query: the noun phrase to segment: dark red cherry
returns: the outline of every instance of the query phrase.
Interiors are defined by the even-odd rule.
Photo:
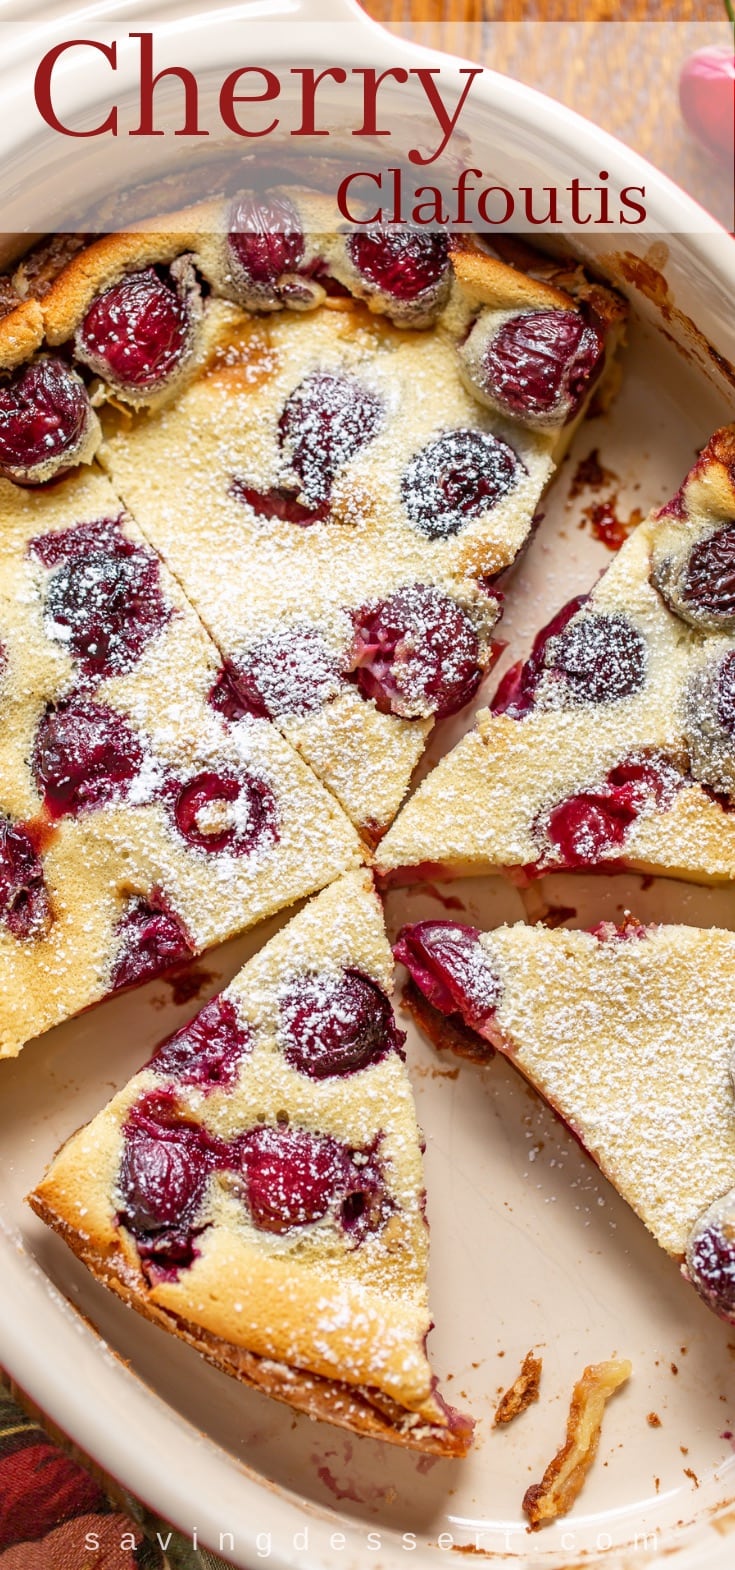
[[[304,237],[297,212],[291,200],[285,195],[265,196],[250,190],[237,197],[231,207],[228,220],[228,244],[237,264],[238,280],[246,297],[250,292],[257,296],[264,292],[274,292],[281,275],[295,272],[304,255]]]
[[[83,559],[91,554],[103,553],[124,557],[135,553],[140,548],[122,532],[123,514],[116,517],[96,519],[34,537],[29,541],[28,552],[50,570],[61,564]]]
[[[261,845],[277,839],[277,810],[273,793],[264,781],[253,775],[241,773],[236,776],[204,771],[181,787],[175,801],[174,812],[177,829],[191,845],[212,853],[227,852],[234,855],[248,854]]]
[[[512,490],[523,467],[517,456],[508,444],[492,434],[470,429],[457,429],[446,432],[418,452],[410,461],[401,483],[402,499],[411,522],[430,539],[448,538],[456,534],[472,519],[488,512]]]
[[[353,678],[365,698],[373,699],[379,709],[408,719],[433,715],[442,717],[459,711],[474,695],[480,683],[479,641],[473,625],[461,607],[440,590],[430,586],[412,584],[398,591],[388,600],[364,607],[353,614],[354,636],[349,663]]]
[[[21,483],[37,477],[37,471],[59,473],[72,464],[89,430],[92,414],[87,391],[80,377],[62,360],[49,356],[37,360],[13,374],[8,381],[0,384],[0,473]]]
[[[570,622],[561,633],[547,645],[546,666],[560,685],[565,697],[572,702],[609,703],[635,694],[644,685],[646,674],[646,646],[642,634],[622,615],[587,612]]]
[[[272,487],[266,491],[258,490],[236,475],[229,486],[229,494],[239,501],[252,508],[257,517],[270,521],[274,519],[306,527],[322,521],[329,515],[329,503],[328,496],[313,505],[308,505],[298,500],[293,490],[282,487]]]
[[[546,648],[551,639],[561,633],[587,599],[588,595],[581,595],[569,601],[536,636],[528,660],[514,665],[503,676],[490,706],[493,712],[506,714],[513,719],[521,719],[533,709],[537,690],[546,666]]]
[[[681,772],[672,761],[663,754],[653,753],[641,753],[629,756],[612,767],[606,777],[607,788],[620,800],[625,800],[639,813],[651,803],[658,807],[668,806],[674,794],[681,786],[683,781]]]
[[[719,797],[723,806],[727,806],[735,797],[735,651],[731,651],[718,659],[707,661],[696,670],[687,692],[685,714],[685,734],[689,750],[691,772],[694,778]]]
[[[345,1148],[334,1139],[280,1125],[257,1128],[244,1137],[241,1145],[243,1174],[245,1179],[247,1200],[255,1226],[277,1234],[319,1220],[343,1192],[348,1156]]]
[[[598,328],[579,311],[552,309],[520,313],[507,319],[492,336],[483,357],[481,377],[483,387],[494,401],[514,415],[536,417],[563,414],[565,422],[572,419],[601,373],[605,348],[604,339]]]
[[[198,1127],[183,1122],[177,1127],[158,1126],[154,1131],[133,1123],[127,1127],[119,1181],[119,1187],[123,1203],[122,1217],[129,1230],[138,1235],[177,1226],[191,1218],[201,1200],[212,1166],[209,1152],[200,1141]]]
[[[698,608],[707,612],[710,617],[726,621],[735,617],[735,521],[732,521],[692,547],[683,577],[681,592],[684,602],[691,602]]]
[[[459,1013],[472,1028],[480,1030],[493,1018],[501,993],[501,984],[483,947],[479,930],[453,921],[431,920],[403,927],[394,948],[395,958],[406,967],[412,979],[430,1003],[444,1015]]]
[[[322,1079],[355,1073],[381,1060],[392,1050],[401,1051],[406,1035],[397,1028],[390,1000],[376,983],[357,969],[348,969],[339,973],[313,972],[296,975],[286,986],[279,999],[280,1028],[286,1060],[292,1067],[314,1079]]]
[[[709,1208],[696,1224],[690,1237],[686,1257],[687,1273],[699,1294],[713,1311],[726,1320],[735,1321],[735,1222],[732,1211],[732,1195],[727,1195]]]
[[[682,781],[681,773],[667,759],[656,757],[631,757],[614,766],[599,789],[572,796],[553,808],[546,821],[546,832],[558,855],[559,864],[569,867],[593,866],[611,850],[622,845],[628,829],[647,806],[665,807]]]
[[[340,1221],[351,1246],[359,1246],[369,1232],[377,1232],[388,1219],[395,1206],[386,1186],[384,1172],[380,1155],[381,1133],[366,1149],[349,1151],[350,1159],[345,1190],[340,1206]]]
[[[627,801],[619,801],[604,791],[598,793],[587,792],[572,796],[552,809],[547,820],[546,831],[561,863],[569,868],[595,865],[608,851],[623,844],[627,830],[638,814]]]
[[[333,1138],[282,1125],[257,1127],[238,1141],[247,1201],[254,1224],[260,1229],[279,1234],[320,1220],[331,1209],[339,1208],[341,1221],[347,1230],[362,1233],[368,1225],[378,1223],[382,1188],[375,1153],[353,1151]]]
[[[202,1127],[179,1117],[173,1100],[168,1092],[145,1094],[131,1109],[125,1126],[123,1154],[117,1183],[121,1202],[118,1219],[135,1237],[144,1272],[152,1281],[175,1280],[182,1269],[190,1266],[198,1255],[197,1240],[205,1227],[196,1224],[209,1177],[214,1168],[226,1164],[227,1151],[222,1142],[213,1139]]]
[[[313,372],[298,385],[287,401],[279,422],[279,440],[287,462],[300,481],[303,501],[311,508],[328,501],[335,476],[339,468],[373,439],[383,423],[383,407],[378,397],[355,378],[326,372]]]
[[[51,919],[51,909],[42,864],[31,837],[24,829],[0,816],[0,921],[16,939],[21,940],[43,935]]]
[[[225,661],[208,695],[208,703],[229,722],[234,723],[255,712],[246,695],[239,694],[236,667],[229,661]]]
[[[720,663],[717,680],[716,705],[717,720],[730,737],[735,738],[735,651],[731,651],[723,657]]]
[[[47,585],[45,600],[47,633],[56,642],[60,643],[81,666],[85,675],[101,679],[126,672],[134,666],[146,646],[160,631],[171,616],[160,589],[158,560],[143,548],[134,546],[121,536],[121,548],[93,550],[86,554],[74,555],[56,568]]]
[[[316,627],[304,626],[275,630],[269,638],[251,650],[239,664],[235,680],[239,697],[250,713],[259,717],[275,718],[290,714],[304,714],[315,711],[336,694],[341,684],[336,657],[329,649],[321,633]]]
[[[143,753],[140,741],[119,712],[102,704],[82,699],[73,699],[47,711],[38,728],[31,763],[37,787],[51,816],[55,818],[102,806],[125,797],[129,787],[142,767]]]
[[[76,353],[94,370],[116,384],[143,392],[155,388],[176,369],[186,349],[189,330],[189,313],[181,291],[159,276],[152,266],[128,275],[95,298],[87,312],[76,336]]]
[[[208,1003],[196,1017],[160,1045],[150,1062],[150,1067],[160,1074],[171,1077],[184,1084],[199,1086],[205,1090],[216,1088],[229,1089],[235,1084],[241,1062],[252,1049],[252,1039],[249,1031],[240,1021],[234,1004],[231,999],[221,995]]]
[[[352,263],[365,281],[399,301],[413,301],[419,296],[432,290],[446,278],[449,267],[447,236],[441,232],[432,232],[400,226],[393,228],[378,226],[350,233],[347,242],[347,248]]]
[[[693,544],[689,543],[681,532],[663,530],[658,542],[654,541],[651,580],[672,612],[689,625],[709,631],[732,631],[735,627],[735,521],[731,519]],[[658,516],[665,517],[665,509]]]
[[[161,902],[135,897],[117,927],[118,946],[111,970],[111,990],[115,991],[147,981],[176,964],[193,957],[193,949],[180,919]]]

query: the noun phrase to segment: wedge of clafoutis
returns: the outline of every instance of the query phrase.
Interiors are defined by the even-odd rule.
[[[270,717],[318,774],[371,845],[385,832],[405,795],[433,724],[469,703],[499,650],[493,634],[502,603],[494,584],[529,539],[543,493],[580,419],[614,388],[613,360],[625,326],[626,303],[569,261],[550,261],[520,245],[507,260],[478,243],[412,229],[368,228],[346,236],[335,205],[322,194],[284,189],[223,199],[158,218],[135,232],[79,243],[45,242],[5,282],[10,308],[0,327],[0,472],[26,486],[100,461],[150,544],[165,560],[221,650],[225,665],[219,700],[223,714]]]
[[[520,882],[556,869],[627,868],[711,885],[735,879],[735,531],[735,426],[715,432],[673,500],[636,529],[591,593],[566,605],[538,636],[529,659],[503,677],[491,707],[418,789],[379,848],[381,871],[403,880],[430,866],[433,875],[503,870]]]
[[[420,1140],[399,1030],[390,1003],[394,966],[370,873],[351,872],[313,900],[190,1023],[163,1043],[143,1070],[61,1150],[29,1201],[101,1281],[143,1314],[192,1345],[216,1366],[295,1408],[349,1429],[440,1456],[463,1456],[471,1441],[473,1424],[442,1401],[425,1351],[430,1319],[427,1296],[428,1233]]]
[[[631,918],[621,927],[606,923],[593,931],[553,930],[521,924],[484,933],[451,921],[426,921],[404,928],[394,950],[412,979],[417,1016],[434,1037],[478,1057],[484,1044],[503,1053],[558,1112],[607,1177],[717,1315],[735,1323],[735,1096],[733,1078],[735,1002],[735,932],[674,926],[640,926]],[[440,1032],[445,1021],[458,1020],[471,1037]]]
[[[320,888],[362,861],[363,847],[347,816],[273,724],[261,717],[228,718],[217,705],[222,669],[219,653],[167,568],[148,544],[99,469],[81,469],[58,485],[25,491],[0,479],[0,1057],[15,1055],[27,1040],[122,988],[141,983]]]

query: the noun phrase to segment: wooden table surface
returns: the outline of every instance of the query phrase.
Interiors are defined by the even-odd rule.
[[[677,89],[679,70],[687,56],[704,45],[733,43],[722,0],[557,0],[422,0],[362,0],[367,10],[391,30],[425,44],[486,63],[555,97],[619,137],[668,174],[731,230],[733,226],[733,170],[719,165],[691,138],[680,117]]]

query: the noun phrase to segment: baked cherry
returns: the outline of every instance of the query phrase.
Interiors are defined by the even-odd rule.
[[[82,379],[64,362],[57,357],[45,356],[14,373],[6,382],[0,384],[0,474],[21,484],[38,483],[60,474],[84,458],[91,457],[99,437],[99,426]]]
[[[339,1215],[342,1227],[351,1246],[358,1246],[370,1232],[377,1232],[388,1219],[395,1206],[387,1188],[380,1153],[382,1135],[378,1134],[375,1140],[365,1149],[349,1151],[349,1165],[347,1169],[345,1190],[340,1205]]]
[[[244,855],[277,838],[277,811],[274,796],[268,785],[256,776],[242,772],[238,774],[222,774],[209,770],[201,773],[180,787],[174,803],[174,815],[178,830],[191,845],[212,853],[228,852],[234,855]]]
[[[148,550],[131,542],[120,532],[112,533],[108,522],[100,525],[99,541],[94,540],[93,525],[80,526],[84,542],[71,539],[76,530],[66,531],[67,554],[57,556],[58,563],[48,582],[45,597],[47,635],[65,647],[87,676],[102,679],[129,671],[136,664],[147,644],[158,634],[171,616],[161,593],[158,560]],[[44,559],[42,541],[33,543],[32,549]],[[57,550],[61,553],[62,538],[50,536],[57,539]]]
[[[252,1050],[252,1040],[249,1030],[240,1022],[234,1002],[223,995],[212,1000],[187,1024],[161,1044],[149,1064],[157,1073],[171,1077],[183,1084],[199,1086],[205,1090],[216,1088],[230,1089],[236,1081],[241,1061]]]
[[[337,470],[375,437],[383,422],[383,406],[378,396],[355,378],[327,372],[313,372],[305,378],[288,398],[279,422],[279,440],[289,467],[298,478],[301,490],[300,500],[310,509],[328,504]]]
[[[152,896],[150,900],[140,897],[135,897],[117,926],[118,948],[111,969],[110,987],[112,991],[143,983],[177,964],[193,957],[193,949],[180,919],[166,907],[163,901]]]
[[[229,494],[237,500],[252,508],[257,517],[270,521],[274,519],[304,527],[323,521],[329,515],[329,501],[328,496],[312,505],[299,501],[293,489],[285,487],[272,487],[265,491],[261,491],[238,476],[234,476],[229,487]]]
[[[735,651],[731,651],[719,662],[716,695],[716,712],[719,723],[727,732],[729,736],[735,739]]]
[[[199,1126],[172,1118],[170,1107],[154,1095],[148,1095],[132,1110],[125,1128],[125,1140],[118,1184],[122,1202],[122,1217],[129,1230],[138,1235],[177,1225],[191,1218],[200,1203],[213,1163]],[[161,1114],[169,1119],[161,1122]]]
[[[705,664],[695,676],[687,695],[685,717],[685,735],[689,747],[691,772],[696,779],[724,796],[735,797],[735,651],[731,651],[719,659]]]
[[[667,555],[663,542],[660,551],[655,553],[652,580],[673,612],[694,627],[729,631],[735,629],[735,521],[730,521],[691,546],[683,542]]]
[[[247,716],[256,713],[246,694],[241,695],[238,689],[237,669],[231,661],[225,661],[208,695],[208,703],[230,723],[235,723]]]
[[[583,401],[597,381],[603,368],[605,348],[603,335],[591,316],[580,310],[544,309],[513,314],[496,326],[490,313],[481,315],[463,347],[462,357],[474,388],[495,408],[531,423],[556,426],[575,418]]]
[[[493,713],[503,713],[514,719],[521,719],[535,707],[536,695],[546,667],[546,649],[550,641],[561,633],[587,599],[588,595],[581,595],[569,601],[536,636],[528,661],[517,663],[507,671],[499,684],[490,706]]]
[[[44,935],[51,920],[51,909],[41,861],[30,834],[23,828],[0,816],[0,922],[18,941]]]
[[[86,313],[76,335],[75,350],[78,357],[117,390],[142,395],[155,393],[180,367],[189,347],[193,317],[198,313],[198,292],[191,264],[186,258],[178,258],[167,275],[160,275],[152,266],[130,273],[95,298]]]
[[[83,559],[94,552],[125,556],[139,548],[122,533],[123,515],[116,517],[95,519],[33,537],[28,543],[28,552],[50,570],[61,564]]]
[[[341,682],[336,657],[329,649],[321,633],[316,627],[305,626],[274,630],[270,637],[254,648],[240,661],[233,678],[239,698],[246,712],[258,717],[275,718],[291,714],[306,714],[319,708],[338,692]]]
[[[438,718],[457,712],[474,696],[481,678],[478,637],[469,618],[459,605],[437,588],[419,584],[402,587],[390,599],[366,606],[353,613],[354,634],[349,663],[352,678],[365,698],[373,699],[379,709],[409,719],[434,715]]]
[[[405,1036],[397,1027],[389,998],[372,979],[356,969],[347,969],[339,973],[311,972],[294,976],[281,993],[279,1000],[280,1032],[284,1045],[284,1056],[291,1067],[315,1080],[352,1074],[380,1061],[392,1050],[401,1051]]]
[[[698,1220],[691,1232],[686,1251],[686,1269],[690,1280],[710,1308],[722,1318],[731,1321],[735,1321],[735,1209],[732,1190],[711,1206]]]
[[[211,1172],[226,1162],[227,1148],[200,1127],[178,1116],[174,1100],[168,1092],[148,1092],[131,1108],[125,1125],[123,1153],[117,1183],[120,1200],[119,1221],[135,1237],[143,1269],[153,1280],[176,1279],[181,1269],[190,1266],[198,1255],[197,1240],[204,1228],[198,1216]]]
[[[244,304],[255,308],[278,304],[280,297],[279,284],[284,275],[294,274],[303,259],[305,244],[299,217],[293,202],[285,194],[275,193],[266,196],[254,191],[247,191],[237,197],[230,208],[227,239],[233,278],[238,299]]]
[[[411,523],[430,539],[448,538],[456,534],[472,519],[488,512],[512,490],[523,467],[512,448],[493,434],[467,429],[457,429],[445,432],[418,452],[410,461],[401,483],[402,499]]]
[[[556,853],[555,864],[571,868],[595,865],[611,851],[621,846],[631,825],[645,809],[651,806],[665,808],[682,782],[682,775],[669,760],[663,757],[632,756],[614,766],[599,789],[579,793],[554,806],[545,820],[544,830]]]
[[[472,1028],[481,1030],[494,1016],[502,991],[500,982],[483,947],[479,930],[453,921],[430,920],[403,927],[394,948],[395,958],[406,967],[412,979],[429,1002],[444,1015],[459,1013]]]
[[[621,846],[627,831],[637,814],[633,806],[602,791],[580,793],[569,798],[552,809],[546,823],[546,832],[561,864],[567,867],[593,866],[613,848]]]
[[[72,699],[46,711],[36,734],[31,763],[37,787],[51,816],[55,818],[104,805],[124,798],[143,765],[143,751],[139,740],[119,712],[99,703],[82,699]]]
[[[361,1236],[369,1225],[377,1225],[385,1211],[387,1201],[374,1152],[353,1151],[332,1137],[282,1125],[256,1127],[238,1141],[245,1195],[253,1222],[259,1229],[278,1234],[319,1221],[331,1210],[338,1211],[345,1229]]]
[[[440,305],[448,287],[450,272],[447,235],[443,233],[404,226],[394,227],[375,226],[353,232],[347,239],[348,255],[363,284],[387,296],[392,303],[405,307],[418,306],[428,309]]]
[[[560,634],[546,643],[546,668],[553,678],[552,692],[573,703],[609,703],[635,694],[644,684],[646,673],[646,645],[643,637],[624,615],[586,611],[568,623]]]

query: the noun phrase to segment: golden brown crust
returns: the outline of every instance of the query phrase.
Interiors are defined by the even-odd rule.
[[[703,454],[703,458],[711,458],[730,469],[735,465],[735,425],[731,424],[720,428],[714,433]]]
[[[450,253],[454,273],[461,287],[479,303],[496,309],[539,308],[574,309],[575,303],[571,296],[554,285],[532,277],[527,273],[508,265],[468,242],[464,241],[450,244]]]
[[[575,303],[586,302],[607,329],[621,328],[627,319],[629,308],[625,298],[605,282],[599,282],[590,277],[574,255],[561,249],[553,256],[538,251],[526,241],[517,236],[497,235],[492,242],[492,250],[511,267],[572,297]]]
[[[40,1219],[57,1233],[97,1280],[115,1293],[126,1304],[147,1319],[178,1336],[218,1369],[307,1415],[359,1433],[411,1449],[445,1457],[461,1457],[467,1453],[472,1435],[471,1426],[463,1421],[445,1428],[428,1424],[390,1402],[384,1395],[371,1393],[263,1357],[221,1339],[150,1302],[140,1279],[135,1279],[123,1250],[116,1248],[105,1254],[71,1227],[39,1193],[32,1193],[27,1200]],[[401,1418],[414,1427],[398,1427]]]
[[[198,251],[204,237],[215,233],[221,216],[220,203],[214,201],[147,221],[134,233],[119,233],[102,236],[70,258],[43,297],[42,309],[47,339],[50,344],[59,344],[70,338],[95,296],[114,282],[127,270],[154,264],[166,265],[187,251]]]
[[[524,1358],[520,1373],[514,1382],[503,1394],[496,1408],[493,1421],[493,1427],[508,1424],[522,1414],[532,1404],[538,1400],[542,1366],[542,1360],[530,1350]]]
[[[717,430],[703,449],[698,460],[686,480],[683,487],[689,507],[710,513],[714,521],[721,517],[730,518],[735,506],[735,425],[728,425]]]
[[[586,1367],[572,1394],[565,1441],[547,1468],[540,1484],[531,1485],[524,1496],[523,1507],[533,1531],[568,1512],[578,1497],[597,1450],[606,1401],[630,1378],[632,1367],[628,1360],[612,1360]]]
[[[20,300],[0,318],[0,369],[9,370],[15,369],[28,359],[41,347],[44,337],[43,313],[37,299]]]

